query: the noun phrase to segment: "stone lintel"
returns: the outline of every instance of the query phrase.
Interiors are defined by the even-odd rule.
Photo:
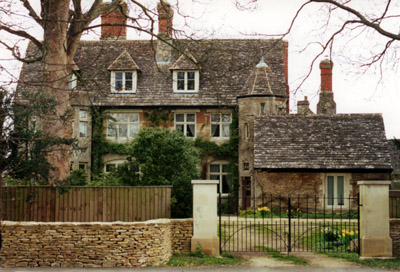
[[[391,181],[389,180],[368,180],[364,181],[358,181],[357,184],[360,185],[390,185],[391,183]]]
[[[207,185],[219,184],[219,181],[215,180],[192,180],[191,182],[192,184]]]

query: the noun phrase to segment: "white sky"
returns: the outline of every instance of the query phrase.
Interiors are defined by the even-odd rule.
[[[369,56],[384,45],[386,41],[372,31],[368,31],[361,34],[355,30],[338,37],[333,48],[332,57],[334,62],[333,75],[333,88],[338,113],[382,113],[388,138],[400,138],[400,127],[398,120],[400,116],[400,88],[396,82],[399,75],[396,50],[388,51],[388,58],[383,61],[381,73],[379,66],[374,66],[366,71],[357,62]],[[254,34],[279,34],[285,32],[289,26],[292,18],[304,0],[259,0],[256,4],[251,0],[241,0],[242,3],[248,2],[252,3],[249,11],[241,11],[236,8],[233,0],[179,0],[179,13],[189,15],[185,22],[176,12],[174,19],[175,26],[186,31],[195,33],[197,37],[232,38],[268,38],[268,36]],[[326,16],[326,10],[319,5],[315,4],[302,11],[292,31],[285,39],[289,41],[289,83],[291,91],[296,92],[292,94],[291,105],[292,112],[296,100],[302,100],[306,94],[311,104],[311,108],[315,113],[320,81],[319,62],[326,53],[317,60],[308,79],[299,87],[300,83],[310,69],[312,60],[319,51],[320,46],[315,43],[329,36],[340,21],[335,18],[346,18],[347,14],[342,12],[334,12],[329,27],[323,27]],[[8,76],[18,77],[19,66],[5,51],[0,49],[0,65],[6,66],[11,75],[4,70],[0,70],[2,81]],[[371,12],[380,10],[382,0],[353,0],[362,9]],[[397,32],[399,28],[399,22],[391,21],[382,24],[389,29],[393,29]],[[128,39],[147,38],[128,29]],[[151,8],[155,8],[158,0],[146,0],[145,5]],[[400,15],[400,2],[392,5],[392,12]],[[40,38],[41,32],[36,28],[32,28],[29,32]],[[0,39],[7,39],[4,33],[0,32]],[[177,0],[170,0],[171,5],[175,6]],[[352,39],[354,35],[358,35],[356,39]]]

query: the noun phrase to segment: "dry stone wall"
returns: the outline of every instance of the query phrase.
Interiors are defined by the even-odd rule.
[[[400,257],[400,219],[390,219],[390,234],[392,241],[392,245],[393,257]]]
[[[2,244],[0,251],[0,266],[5,267],[108,267],[141,267],[149,265],[160,265],[166,263],[174,253],[190,252],[190,242],[193,232],[193,219],[170,220],[166,218],[144,222],[125,223],[127,222],[97,223],[65,223],[3,222],[1,226]]]

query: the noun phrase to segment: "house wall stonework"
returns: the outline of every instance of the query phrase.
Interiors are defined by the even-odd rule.
[[[390,219],[390,236],[392,240],[392,243],[393,257],[400,257],[400,219]]]
[[[302,195],[308,195],[312,196],[317,195],[322,196],[324,193],[324,189],[323,182],[328,174],[332,174],[330,172],[326,173],[312,172],[279,172],[259,171],[259,170],[255,172],[256,186],[256,197],[260,196],[264,193],[268,194],[272,193],[275,195],[286,195],[290,194],[295,195],[299,194]],[[364,180],[387,180],[390,178],[390,174],[386,173],[347,173],[338,173],[336,174],[344,175],[348,181],[348,191],[350,196],[356,196],[358,193],[358,188],[357,181]]]
[[[255,180],[256,178],[256,197],[261,197],[263,193],[267,195],[273,194],[274,195],[281,195],[286,196],[290,194],[293,195],[299,195],[297,194],[313,196],[323,194],[321,189],[323,180],[322,179],[321,173],[316,173],[308,172],[310,173],[288,172],[274,172],[256,171]]]
[[[190,243],[193,232],[193,219],[172,220],[160,219],[137,223],[125,223],[121,222],[105,223],[60,223],[6,222],[2,223],[2,247],[0,253],[0,266],[5,267],[103,267],[141,267],[151,265],[160,265],[166,263],[174,253],[190,253]]]

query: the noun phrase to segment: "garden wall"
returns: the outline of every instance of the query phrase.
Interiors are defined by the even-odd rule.
[[[2,244],[0,251],[0,266],[5,267],[129,267],[141,267],[149,265],[160,265],[166,263],[172,254],[190,252],[190,241],[193,234],[193,219],[179,219],[175,220],[165,219],[159,219],[150,221],[129,223],[123,222],[101,223],[51,223],[17,222],[4,221],[1,226]]]
[[[392,239],[392,243],[393,257],[400,257],[400,219],[390,219],[390,235]]]

